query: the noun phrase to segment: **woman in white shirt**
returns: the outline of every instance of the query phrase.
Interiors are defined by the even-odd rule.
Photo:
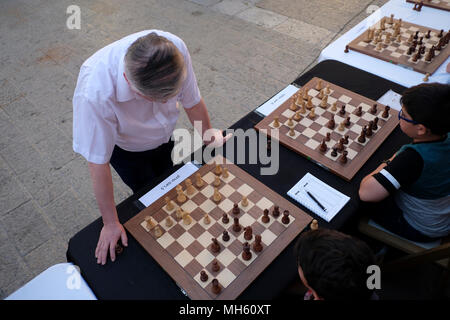
[[[206,130],[210,130],[207,136],[212,136],[212,140],[204,142],[220,146],[232,136],[223,137],[221,130],[211,128],[210,119],[204,102],[200,94],[187,47],[181,39],[170,33],[158,30],[147,30],[127,36],[101,49],[85,61],[81,67],[73,99],[73,149],[87,159],[91,175],[94,191],[104,224],[101,231],[95,254],[98,263],[105,264],[109,252],[111,260],[115,261],[115,247],[119,239],[127,246],[127,235],[118,218],[113,195],[113,187],[110,163],[125,183],[135,192],[172,165],[170,153],[174,144],[170,139],[179,115],[178,102],[182,105],[191,123],[200,120],[202,129],[200,133],[203,137]]]

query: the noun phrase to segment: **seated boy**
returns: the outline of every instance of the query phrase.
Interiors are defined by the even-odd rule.
[[[370,248],[362,241],[334,230],[328,229],[318,229],[304,232],[300,236],[295,246],[295,250],[299,275],[304,286],[309,289],[305,296],[305,300],[311,299],[318,300],[362,300],[377,299],[376,293],[368,288],[367,281],[371,274],[366,273],[368,266],[376,264],[374,255]]]
[[[375,221],[390,231],[398,235],[414,241],[425,242],[448,235],[450,231],[450,141],[449,137],[450,125],[450,85],[432,83],[418,85],[407,89],[400,100],[402,107],[399,117],[400,128],[407,135],[413,139],[412,143],[402,146],[399,151],[388,160],[384,161],[377,169],[363,179],[360,186],[359,193],[361,200],[370,203],[363,203],[364,207]]]

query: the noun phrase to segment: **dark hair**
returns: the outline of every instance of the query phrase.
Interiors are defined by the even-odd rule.
[[[431,83],[427,84],[423,83],[412,87],[405,90],[400,101],[412,119],[428,128],[433,133],[437,135],[444,135],[450,131],[450,84]]]
[[[295,246],[295,251],[297,259],[297,265],[301,267],[305,278],[311,288],[315,290],[318,295],[326,300],[369,300],[373,292],[367,286],[367,280],[369,276],[367,273],[367,267],[376,264],[375,256],[370,248],[362,241],[334,230],[320,228],[320,229],[307,231],[301,234]]]
[[[125,56],[125,72],[128,79],[137,90],[144,95],[159,100],[164,100],[172,97],[178,92],[181,87],[186,75],[186,70],[183,56],[176,46],[169,40],[153,32],[145,36],[139,38],[129,47]]]

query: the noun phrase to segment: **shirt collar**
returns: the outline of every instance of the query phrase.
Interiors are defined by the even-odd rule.
[[[139,100],[145,100],[144,98],[138,95],[134,92],[131,89],[123,74],[124,74],[124,57],[119,60],[119,61],[116,90],[116,98],[118,102],[124,102],[129,101],[134,99]]]

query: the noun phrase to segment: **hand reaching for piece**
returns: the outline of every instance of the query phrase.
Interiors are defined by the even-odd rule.
[[[232,137],[232,133],[227,134],[224,138],[221,130],[213,128],[207,130],[204,134],[203,140],[208,146],[213,147],[219,147],[221,146],[228,140]]]
[[[109,224],[104,225],[101,231],[98,243],[95,252],[95,256],[97,259],[97,263],[103,265],[107,262],[108,251],[112,262],[114,262],[116,257],[116,246],[120,238],[122,243],[126,248],[127,244],[127,237],[126,232],[122,225],[118,222],[114,222]]]

